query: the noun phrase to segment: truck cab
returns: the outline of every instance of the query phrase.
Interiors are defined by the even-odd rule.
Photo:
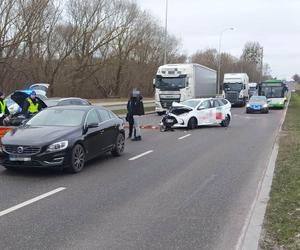
[[[223,97],[230,101],[233,106],[245,106],[247,101],[249,98],[249,78],[247,74],[245,73],[226,73],[228,74],[224,74],[223,89]]]
[[[155,109],[158,114],[161,115],[167,111],[171,107],[173,102],[177,102],[178,103],[189,99],[201,97],[210,97],[216,95],[216,71],[213,70],[201,65],[197,64],[168,64],[159,67],[157,72],[156,77],[153,81],[153,83],[155,90],[155,103],[156,107]]]
[[[251,98],[251,96],[259,94],[258,93],[258,91],[257,87],[258,89],[258,85],[259,84],[255,83],[251,82],[253,83],[249,83],[249,89],[248,94],[249,92],[249,98]]]

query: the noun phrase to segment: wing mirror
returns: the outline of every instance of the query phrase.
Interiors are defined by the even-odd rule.
[[[156,79],[153,79],[153,88],[156,88]]]
[[[95,128],[99,127],[99,124],[97,123],[91,123],[87,125],[87,129]]]

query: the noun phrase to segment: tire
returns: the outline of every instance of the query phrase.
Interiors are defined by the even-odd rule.
[[[80,172],[84,168],[85,160],[85,150],[82,145],[78,144],[76,144],[73,149],[72,151],[71,160],[70,167],[69,165],[68,171],[72,173],[76,173]]]
[[[116,140],[115,147],[111,152],[113,156],[121,156],[124,151],[125,145],[125,138],[123,134],[121,133],[119,133]]]
[[[194,117],[192,117],[188,122],[188,129],[192,130],[196,128],[197,126],[197,119]]]
[[[222,121],[221,124],[222,127],[228,127],[230,123],[230,118],[228,114],[225,119],[225,120]]]

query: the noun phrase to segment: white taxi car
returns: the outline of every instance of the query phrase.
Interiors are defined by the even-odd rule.
[[[231,111],[231,105],[229,101],[223,98],[201,98],[197,99],[192,99],[179,103],[173,103],[170,109],[162,120],[161,125],[167,128],[186,128],[193,129],[198,126],[205,125],[220,125],[224,127],[228,127],[232,118]]]

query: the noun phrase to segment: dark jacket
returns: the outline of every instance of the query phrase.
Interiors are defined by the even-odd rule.
[[[10,113],[7,107],[7,105],[6,105],[5,109],[5,113],[4,111],[5,115],[9,115]],[[0,99],[0,101],[3,105],[3,101],[4,101],[1,97]]]
[[[144,106],[142,101],[141,98],[134,97],[130,99],[127,104],[127,108],[128,114],[132,116],[137,115],[139,116],[144,115]]]
[[[28,110],[30,105],[30,103],[26,100],[28,99],[26,99],[23,105],[22,111],[26,118],[30,118],[32,116],[29,112]],[[36,97],[35,99],[31,99],[34,104],[35,104],[39,103],[38,107],[38,111],[41,111],[42,107],[42,105],[40,104],[38,99]]]

